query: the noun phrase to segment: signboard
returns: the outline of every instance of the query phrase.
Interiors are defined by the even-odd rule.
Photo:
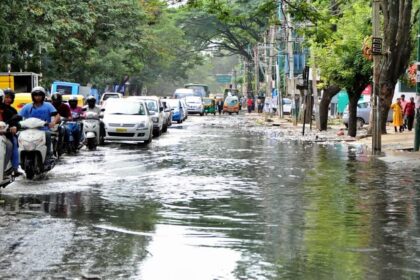
[[[220,84],[229,84],[231,83],[232,75],[230,74],[216,74],[216,82]]]
[[[375,55],[381,55],[382,53],[382,38],[378,37],[373,37],[372,40],[372,54]]]

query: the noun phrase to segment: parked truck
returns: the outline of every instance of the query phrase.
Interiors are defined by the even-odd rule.
[[[31,92],[32,88],[38,85],[39,79],[41,75],[36,73],[30,72],[0,72],[0,88],[3,89],[9,88],[13,89],[16,93],[23,92]]]

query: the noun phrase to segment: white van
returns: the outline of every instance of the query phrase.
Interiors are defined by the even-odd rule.
[[[193,93],[195,93],[193,89],[185,88],[180,88],[176,89],[173,95],[173,98],[177,99],[181,99],[186,97],[188,96],[192,96],[196,95]]]

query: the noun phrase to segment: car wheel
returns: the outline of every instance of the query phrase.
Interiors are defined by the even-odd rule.
[[[362,128],[365,122],[364,121],[362,118],[357,118],[356,122],[357,124],[357,128]]]
[[[162,128],[162,132],[166,132],[168,127],[167,124],[164,124]]]
[[[153,131],[150,131],[149,136],[149,138],[145,141],[143,142],[147,145],[150,144],[152,142],[153,136]]]

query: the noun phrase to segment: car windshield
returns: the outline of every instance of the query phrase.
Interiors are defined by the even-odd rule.
[[[118,98],[120,97],[116,94],[105,94],[103,97],[103,99],[104,101],[110,98]]]
[[[158,106],[157,101],[153,100],[146,100],[145,102],[147,107],[149,111],[152,111],[157,112],[158,110]]]
[[[287,99],[283,98],[283,104],[291,104],[292,103],[290,99]]]
[[[211,105],[212,103],[212,99],[204,99],[203,102],[205,105]]]
[[[225,103],[229,106],[233,106],[237,104],[238,103],[238,99],[236,98],[226,98]]]
[[[120,102],[113,102],[108,105],[108,103],[105,111],[107,114],[126,115],[146,115],[146,110],[142,102],[134,102],[122,101]]]

